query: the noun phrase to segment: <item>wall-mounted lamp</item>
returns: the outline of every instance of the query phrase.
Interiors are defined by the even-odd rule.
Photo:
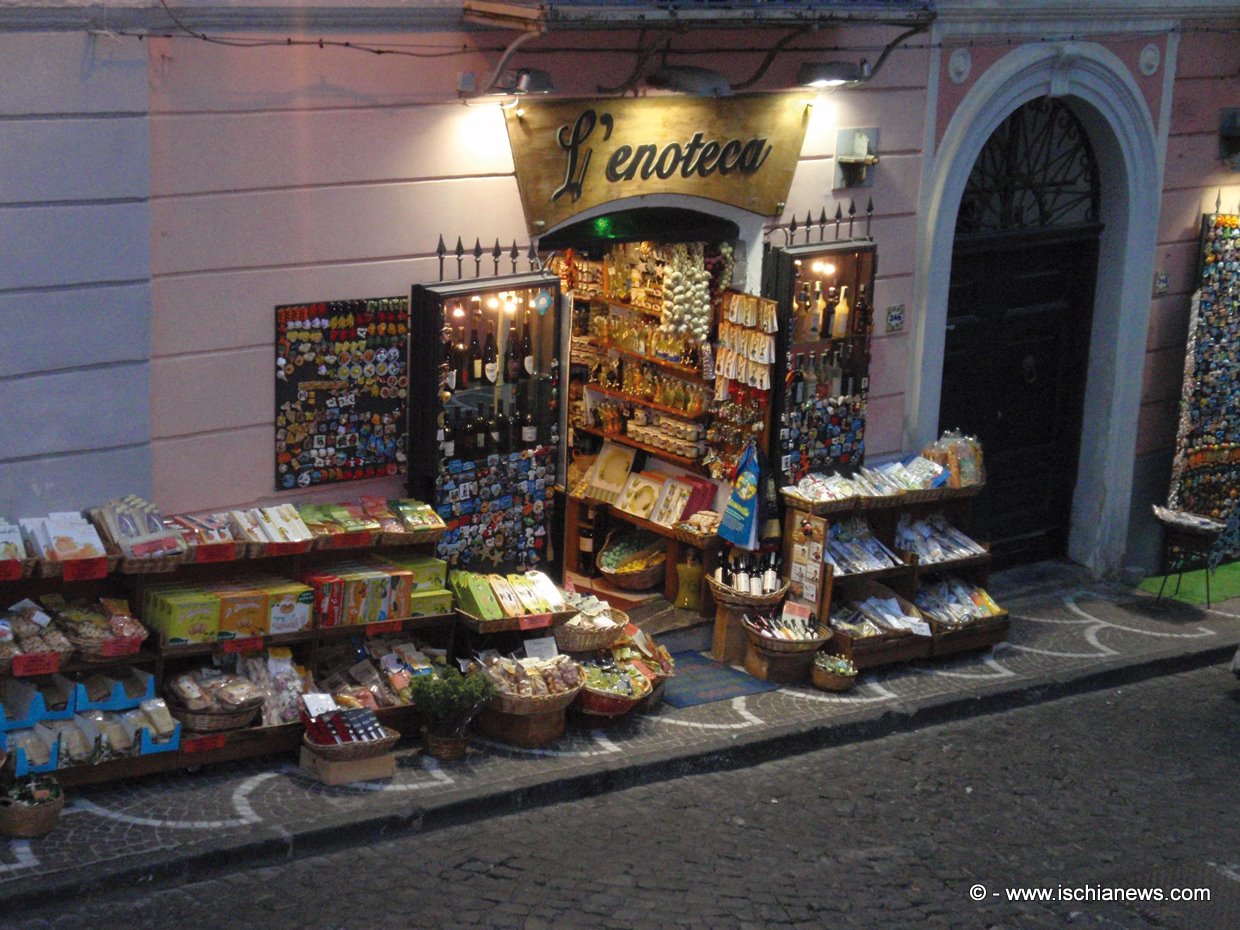
[[[835,87],[851,84],[860,83],[868,77],[865,62],[859,63],[836,61],[829,62],[805,62],[799,68],[797,82],[799,86],[820,88]]]
[[[721,73],[713,69],[691,66],[665,65],[645,78],[646,84],[651,87],[675,91],[692,95],[722,97],[732,96],[733,92],[732,87]]]

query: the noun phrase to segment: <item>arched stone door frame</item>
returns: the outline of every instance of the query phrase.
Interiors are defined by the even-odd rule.
[[[1155,126],[1148,107],[1128,68],[1114,53],[1095,43],[1068,43],[1026,46],[1007,54],[982,74],[955,111],[923,176],[920,212],[923,219],[915,263],[915,314],[904,433],[904,448],[917,449],[935,437],[938,428],[948,293],[957,214],[968,176],[986,140],[1012,111],[1037,96],[1066,96],[1087,129],[1100,166],[1102,231],[1078,473],[1068,547],[1069,556],[1099,576],[1120,570],[1126,545],[1162,178]]]

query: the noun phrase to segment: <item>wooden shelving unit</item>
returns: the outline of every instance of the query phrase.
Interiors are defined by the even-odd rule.
[[[627,435],[607,432],[588,426],[576,426],[576,430],[643,451],[653,455],[663,460],[677,464],[687,469],[704,474],[706,473],[698,460],[675,454],[641,442],[630,439]]]
[[[709,418],[709,411],[704,411],[695,415],[670,406],[600,385],[586,383],[585,389],[611,398],[638,405],[689,421],[700,421]]]

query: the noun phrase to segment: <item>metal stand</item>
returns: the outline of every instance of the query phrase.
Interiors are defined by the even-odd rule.
[[[1170,565],[1175,564],[1177,571],[1177,585],[1171,597],[1176,597],[1180,589],[1183,574],[1191,556],[1200,556],[1206,567],[1205,583],[1207,599],[1206,604],[1207,608],[1211,607],[1210,574],[1208,566],[1208,555],[1222,530],[1193,529],[1191,530],[1162,520],[1164,529],[1164,577],[1156,601],[1160,604],[1170,573]],[[1172,555],[1172,549],[1179,549],[1178,557]]]

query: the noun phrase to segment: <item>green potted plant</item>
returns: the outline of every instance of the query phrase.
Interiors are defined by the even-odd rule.
[[[413,702],[422,714],[425,728],[425,743],[428,754],[440,759],[457,759],[463,756],[468,743],[467,727],[481,709],[494,696],[494,687],[490,679],[483,675],[464,675],[452,668],[446,668],[433,675],[419,675],[411,683]]]

